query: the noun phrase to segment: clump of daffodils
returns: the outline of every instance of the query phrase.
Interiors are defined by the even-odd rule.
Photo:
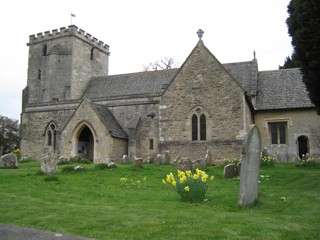
[[[165,184],[171,184],[173,188],[181,197],[183,201],[190,202],[200,202],[204,201],[206,192],[207,193],[209,176],[203,171],[197,168],[194,174],[190,170],[186,171],[182,171],[178,170],[176,177],[171,171],[162,182]],[[210,179],[212,181],[214,180],[214,176],[211,176]]]

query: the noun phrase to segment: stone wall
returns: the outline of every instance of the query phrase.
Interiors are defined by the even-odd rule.
[[[27,103],[35,103],[52,101],[52,99],[60,100],[79,99],[81,96],[90,79],[95,76],[104,76],[108,75],[108,66],[109,46],[98,44],[95,38],[90,41],[91,35],[85,36],[83,31],[77,31],[77,27],[71,25],[68,29],[64,29],[59,32],[53,31],[52,35],[46,32],[44,36],[41,34],[36,38],[30,35],[30,40],[28,44],[29,48],[28,71],[28,78],[27,82],[29,99]],[[93,54],[91,54],[91,49]]]
[[[247,123],[245,123],[247,116],[244,109],[248,110],[244,96],[244,91],[219,62],[200,41],[182,66],[178,74],[162,96],[159,108],[160,115],[159,126],[159,147],[162,152],[169,148],[175,154],[184,150],[184,155],[188,153],[191,156],[205,156],[207,149],[213,151],[216,156],[227,157],[240,156],[241,151],[236,140],[240,134],[245,132]],[[197,113],[206,115],[206,141],[192,141],[192,115]],[[200,150],[199,145],[203,145]]]
[[[26,110],[30,112],[22,113],[21,118],[20,130],[21,138],[20,146],[22,155],[32,156],[34,158],[39,160],[46,151],[46,130],[50,122],[54,122],[58,127],[68,119],[74,111],[74,108],[70,107],[69,109],[51,110],[46,111],[42,108],[40,112],[38,108],[28,109]]]
[[[312,129],[319,129],[320,125],[320,116],[316,114],[316,111],[312,109],[305,109],[304,111],[298,110],[259,111],[255,115],[255,122],[258,127],[260,131],[262,143],[262,148],[267,148],[267,149],[271,155],[278,155],[282,156],[281,161],[288,162],[293,162],[297,160],[298,152],[298,147],[297,140],[299,136],[306,136],[309,140],[309,146],[310,154],[316,158],[320,157],[319,152],[319,147],[314,140],[315,137],[312,133]],[[269,123],[273,123],[276,122],[287,122],[287,130],[286,134],[287,144],[271,144],[271,136],[270,132]]]
[[[123,155],[127,155],[128,153],[128,141],[125,139],[116,138],[112,138],[112,149],[110,153],[109,163],[112,159],[113,162],[118,162],[118,163],[122,161]]]

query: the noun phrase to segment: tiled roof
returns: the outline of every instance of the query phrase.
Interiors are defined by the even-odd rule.
[[[243,62],[231,63],[223,64],[223,65],[226,69],[240,85],[247,93],[250,93],[251,89],[251,80],[252,76],[253,62],[251,61],[247,61],[249,62]]]
[[[128,136],[121,126],[107,107],[99,104],[92,104],[92,106],[96,109],[97,113],[101,118],[107,127],[110,133],[113,137],[120,138],[128,139]]]
[[[104,98],[128,97],[137,96],[157,96],[161,94],[177,73],[179,69],[171,69],[169,70],[164,70],[143,72],[124,74],[116,75],[112,75],[104,77],[99,77],[93,78],[90,82],[83,95],[91,99]]]
[[[258,89],[258,93],[257,95],[255,109],[258,110],[285,109],[296,108],[312,107],[314,106],[309,99],[305,86],[302,80],[302,75],[299,69],[295,68],[296,69],[288,69],[269,71],[263,71],[259,72]]]
[[[255,108],[256,110],[283,109],[310,107],[314,106],[310,101],[304,85],[302,81],[302,76],[299,69],[287,69],[257,72],[257,67],[256,62],[252,61],[242,62],[222,64],[225,68],[249,95],[251,94],[255,95],[256,90],[258,90]],[[171,69],[169,70],[164,70],[143,72],[115,75],[93,78],[90,82],[83,95],[93,100],[96,99],[128,98],[137,96],[141,97],[160,96],[176,75],[179,69]],[[258,77],[258,86],[253,85],[257,80]]]

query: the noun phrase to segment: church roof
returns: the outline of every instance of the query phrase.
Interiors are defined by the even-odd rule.
[[[142,72],[125,74],[113,75],[103,77],[99,77],[93,78],[90,82],[83,95],[91,99],[108,98],[119,98],[138,97],[157,96],[161,95],[164,90],[174,77],[178,71],[178,69],[168,69],[170,70],[165,70]]]
[[[253,61],[249,61],[245,62],[240,62],[223,64],[223,65],[226,69],[241,86],[245,91],[249,93],[251,90],[251,81],[253,65]]]
[[[121,138],[128,139],[128,136],[121,126],[107,107],[99,104],[92,104],[92,105],[96,110],[97,113],[100,117],[104,123],[107,127],[111,136],[118,138]]]
[[[249,96],[257,91],[255,109],[260,110],[285,109],[315,107],[309,99],[308,94],[302,81],[302,76],[299,69],[287,69],[268,71],[257,71],[257,64],[254,60],[252,61],[232,63],[223,64],[224,67],[246,92]],[[168,70],[163,70],[123,74],[100,77],[96,77],[91,80],[83,95],[93,100],[106,99],[119,99],[137,97],[143,97],[160,96],[178,73],[179,69],[170,69]],[[258,81],[258,86],[253,86],[253,83]]]
[[[287,69],[268,71],[263,71],[259,72],[258,85],[258,91],[255,108],[257,110],[289,109],[294,108],[299,108],[314,107],[314,106],[309,99],[305,86],[302,80],[302,76],[301,71],[297,68],[293,69]]]

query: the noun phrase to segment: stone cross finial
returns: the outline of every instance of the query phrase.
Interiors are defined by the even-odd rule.
[[[197,32],[197,34],[199,38],[200,41],[203,36],[204,31],[201,29],[200,28]]]

